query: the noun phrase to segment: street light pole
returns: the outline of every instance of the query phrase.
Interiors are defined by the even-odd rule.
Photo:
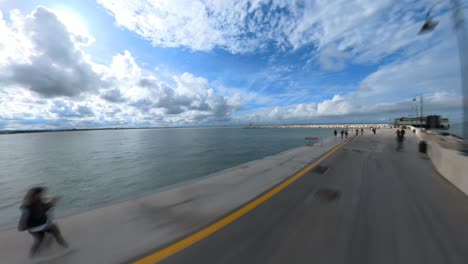
[[[468,39],[467,34],[465,26],[465,21],[460,0],[450,0],[452,7],[452,16],[454,24],[454,28],[457,38],[457,43],[459,55],[460,65],[461,80],[462,90],[462,99],[463,117],[462,130],[463,142],[460,150],[464,155],[468,155],[468,53],[468,45],[467,47]],[[432,31],[437,26],[438,22],[433,20],[430,16],[431,11],[439,2],[432,6],[427,15],[426,20],[421,29],[419,34],[423,34]]]

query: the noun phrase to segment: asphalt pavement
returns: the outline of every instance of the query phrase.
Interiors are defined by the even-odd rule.
[[[257,208],[210,236],[163,261],[166,264],[191,263],[315,263],[331,264],[336,263],[365,264],[387,263],[392,264],[403,263],[468,264],[468,197],[438,174],[425,154],[418,153],[415,135],[408,133],[402,149],[398,150],[393,131],[380,129],[375,136],[368,132],[363,136],[358,136],[311,171]]]

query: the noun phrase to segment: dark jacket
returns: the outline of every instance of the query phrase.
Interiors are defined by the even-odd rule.
[[[21,218],[18,225],[18,229],[21,231],[46,224],[48,220],[47,212],[53,207],[52,203],[35,202],[37,203],[32,203],[28,205],[24,205],[21,207],[22,213]]]

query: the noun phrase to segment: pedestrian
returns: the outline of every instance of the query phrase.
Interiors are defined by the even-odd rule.
[[[344,130],[341,130],[340,134],[341,132],[341,139],[343,139],[344,135]]]
[[[372,128],[373,133],[375,136],[376,132],[376,128]]]
[[[405,136],[406,132],[403,128],[402,128],[400,132],[402,138]]]
[[[361,127],[361,135],[363,135],[364,131],[363,127],[362,129]]]
[[[348,130],[345,130],[344,134],[345,132],[345,137],[348,138]]]
[[[397,129],[395,133],[396,133],[397,137],[396,136],[397,144],[397,151],[401,150],[403,146],[402,144],[403,142],[403,138],[404,140],[403,135],[404,133],[399,129]]]
[[[335,128],[334,133],[335,138],[337,135],[337,130]]]
[[[47,232],[56,238],[54,239],[64,248],[68,248],[68,245],[62,236],[59,227],[50,220],[47,213],[56,205],[59,200],[58,196],[53,198],[48,202],[43,201],[46,190],[44,187],[34,187],[29,190],[25,196],[21,208],[22,214],[18,226],[18,231],[23,231],[28,230],[34,239],[33,245],[30,250],[29,256],[32,257],[36,256]]]
[[[356,136],[360,135],[359,134],[359,130],[357,129],[354,131],[356,132]]]

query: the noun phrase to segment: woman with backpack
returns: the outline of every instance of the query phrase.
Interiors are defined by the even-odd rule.
[[[44,187],[34,187],[29,190],[25,196],[21,208],[22,214],[18,226],[18,231],[23,231],[27,230],[34,237],[34,242],[30,250],[30,257],[34,257],[37,253],[44,239],[46,233],[53,235],[57,242],[64,248],[68,248],[68,244],[63,238],[57,225],[52,222],[48,217],[49,210],[54,207],[59,200],[58,196],[53,198],[48,202],[43,201],[46,190]]]

